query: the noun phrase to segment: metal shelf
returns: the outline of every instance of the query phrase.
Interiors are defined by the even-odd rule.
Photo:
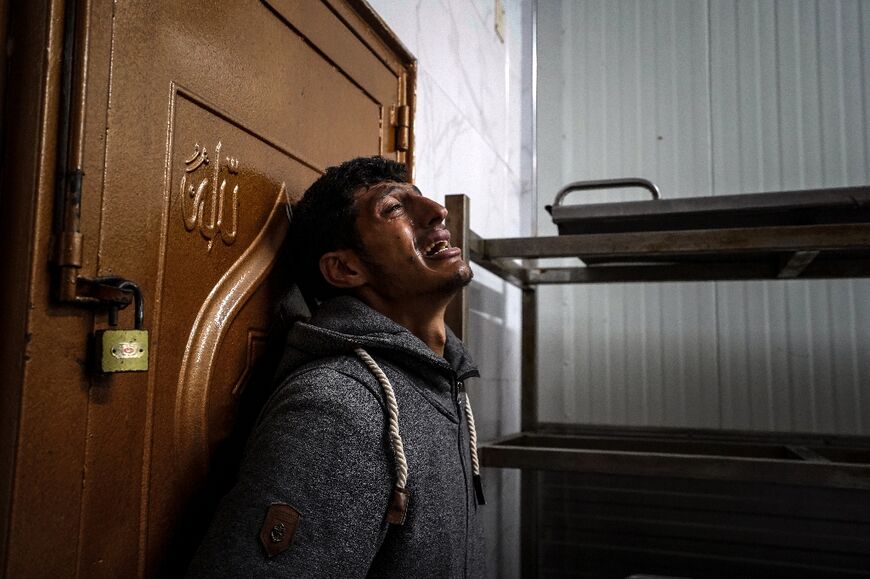
[[[515,468],[615,472],[654,476],[680,476],[743,480],[786,481],[790,483],[870,489],[870,450],[843,452],[831,459],[785,434],[751,433],[757,449],[779,448],[774,455],[747,456],[737,451],[747,447],[714,445],[715,431],[692,431],[694,452],[663,452],[662,448],[675,448],[668,429],[649,428],[644,436],[657,436],[661,448],[623,437],[629,428],[593,427],[593,433],[548,435],[537,421],[536,348],[536,286],[546,284],[850,278],[870,277],[870,223],[782,224],[783,218],[777,214],[775,224],[750,227],[726,227],[720,218],[715,228],[610,232],[522,238],[484,239],[469,229],[469,198],[461,195],[447,197],[448,223],[454,244],[464,248],[465,257],[523,290],[522,335],[521,432],[480,446],[483,465]],[[866,187],[823,191],[757,195],[749,204],[762,206],[772,200],[786,201],[796,193],[801,209],[819,209],[806,193],[833,199],[857,199],[856,206],[866,213],[870,192]],[[467,318],[467,298],[462,296],[448,313],[448,324],[462,336]],[[576,267],[540,267],[536,259],[577,257],[587,265]],[[648,214],[660,213],[661,201],[645,201]],[[692,204],[681,201],[672,205],[684,215]],[[728,200],[711,198],[718,209],[728,208]],[[705,444],[721,454],[698,451]],[[731,209],[740,196],[730,197]],[[615,204],[624,213],[628,204]],[[593,215],[601,213],[600,207],[594,207]],[[618,445],[615,436],[623,436]]]
[[[722,480],[870,490],[870,446],[843,438],[813,440],[808,434],[789,437],[773,434],[748,433],[741,438],[730,439],[714,432],[701,430],[684,430],[680,432],[665,428],[626,429],[604,426],[598,428],[588,427],[581,433],[567,433],[557,428],[540,427],[536,432],[522,432],[482,445],[480,449],[482,466],[643,476],[657,476],[692,479]]]
[[[645,477],[693,496],[698,487],[717,485],[729,504],[750,504],[758,493],[782,495],[790,508],[801,509],[806,498],[822,494],[848,506],[858,493],[870,492],[870,437],[837,437],[787,433],[739,433],[714,430],[551,424],[538,423],[536,286],[545,284],[849,278],[870,277],[870,188],[861,188],[661,202],[653,184],[639,183],[650,191],[655,200],[579,209],[558,205],[569,191],[602,186],[602,182],[571,184],[559,194],[552,210],[555,219],[579,217],[582,224],[559,224],[561,236],[485,240],[469,229],[469,199],[463,195],[447,196],[448,222],[454,244],[462,247],[464,260],[473,262],[522,289],[521,358],[521,432],[479,446],[482,466],[521,469],[521,562],[524,577],[538,574],[542,471],[566,471],[598,481]],[[467,336],[468,294],[464,289],[448,311],[447,322],[460,338]],[[575,267],[541,267],[538,258],[578,258],[586,265]],[[832,205],[826,209],[818,209],[822,202]]]
[[[541,237],[483,239],[472,231],[467,232],[470,260],[519,287],[550,284],[691,281],[860,278],[870,276],[870,223],[854,224],[785,226],[672,231],[629,232]],[[530,263],[529,258],[575,257],[585,262],[585,267],[539,267]]]

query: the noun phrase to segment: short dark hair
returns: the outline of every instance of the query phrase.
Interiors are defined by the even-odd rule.
[[[289,237],[290,245],[288,249],[293,275],[298,285],[307,296],[322,300],[338,295],[343,292],[326,281],[320,272],[319,261],[324,254],[340,249],[361,249],[360,237],[356,227],[357,212],[354,203],[354,193],[361,188],[388,181],[408,182],[406,165],[377,156],[356,158],[330,168],[306,190],[301,200],[293,206]]]

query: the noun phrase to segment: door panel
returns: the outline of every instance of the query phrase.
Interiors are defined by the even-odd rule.
[[[145,327],[150,330],[150,371],[106,376],[65,373],[71,391],[86,392],[87,404],[70,403],[51,432],[64,431],[85,450],[63,461],[80,464],[82,500],[43,513],[35,493],[15,495],[10,538],[10,569],[28,570],[28,556],[46,545],[23,521],[59,517],[69,530],[78,525],[78,540],[59,542],[58,554],[68,560],[74,550],[78,575],[90,577],[156,576],[173,547],[172,539],[192,497],[202,489],[212,453],[230,434],[238,401],[257,358],[263,350],[274,304],[287,288],[287,273],[274,266],[287,231],[286,200],[297,198],[325,167],[358,155],[381,154],[407,162],[411,151],[397,151],[390,121],[393,107],[412,104],[414,61],[361,1],[333,1],[121,2],[91,0],[91,64],[85,158],[87,168],[82,220],[85,239],[84,274],[120,275],[139,283],[145,297]],[[57,338],[36,330],[33,366],[43,369],[87,357],[81,336],[69,337],[64,344],[77,350],[58,362],[40,354]],[[33,328],[48,328],[52,317],[88,316],[87,311],[40,304]],[[43,469],[19,469],[17,485],[38,484]],[[38,432],[37,423],[18,440],[18,463],[29,461],[27,432]],[[106,328],[106,314],[96,313],[92,329]],[[131,310],[120,313],[121,324],[132,324]]]
[[[272,268],[287,229],[286,200],[297,197],[318,173],[289,153],[246,130],[242,124],[207,108],[200,99],[179,90],[174,101],[167,156],[170,172],[164,197],[168,205],[155,296],[159,303],[156,344],[158,358],[151,379],[154,419],[151,469],[146,478],[150,483],[148,538],[153,548],[171,535],[175,517],[207,476],[210,441],[217,443],[229,434],[239,378],[248,370],[249,336],[264,335],[269,327],[270,313],[281,287],[263,283]]]

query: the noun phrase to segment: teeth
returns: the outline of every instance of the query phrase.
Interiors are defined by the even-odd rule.
[[[426,248],[425,255],[429,256],[433,256],[449,248],[449,244],[446,240],[442,240],[434,243]]]

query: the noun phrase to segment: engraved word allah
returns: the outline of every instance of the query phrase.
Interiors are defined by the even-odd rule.
[[[181,207],[184,225],[187,231],[192,231],[197,228],[202,236],[208,241],[208,251],[211,251],[214,240],[218,237],[227,245],[233,244],[236,240],[238,225],[238,183],[232,188],[231,202],[226,204],[227,175],[237,175],[239,170],[239,160],[231,157],[221,158],[222,144],[219,140],[214,150],[214,158],[210,159],[205,147],[195,144],[193,153],[185,162],[185,170],[181,180]],[[227,229],[224,214],[229,209],[231,226]],[[226,170],[221,180],[222,163]],[[197,183],[198,175],[203,176]]]

